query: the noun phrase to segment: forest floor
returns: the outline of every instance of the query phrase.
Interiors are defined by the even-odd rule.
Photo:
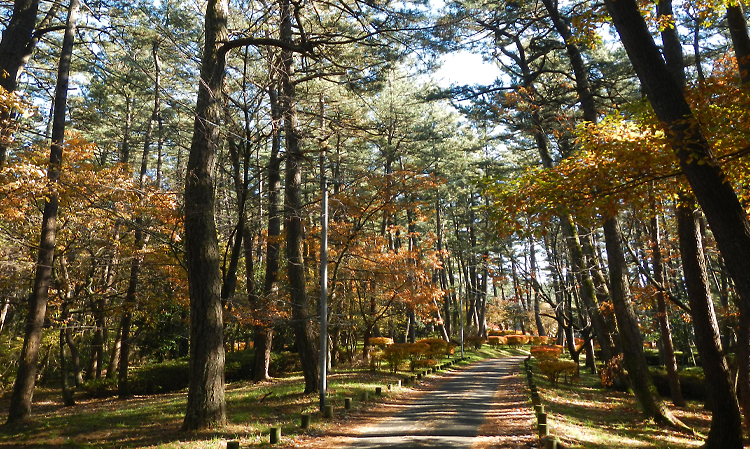
[[[271,447],[327,449],[345,448],[353,443],[355,437],[378,423],[390,420],[399,413],[482,359],[517,355],[523,351],[486,349],[466,353],[471,359],[456,369],[429,376],[414,387],[395,387],[403,376],[381,371],[341,370],[329,376],[329,403],[334,405],[334,419],[324,420],[318,411],[318,396],[301,394],[302,377],[298,375],[258,383],[238,382],[226,385],[228,424],[220,430],[187,433],[180,431],[186,400],[186,392],[148,396],[140,396],[125,400],[114,398],[79,398],[75,407],[62,407],[59,391],[39,388],[35,394],[32,423],[22,427],[0,426],[0,448],[143,448],[175,449],[198,448],[225,449],[227,441],[239,441],[242,447],[269,447],[268,427],[279,425],[282,429],[282,443]],[[710,416],[699,403],[689,403],[687,407],[670,407],[679,418],[697,432],[693,435],[669,430],[643,420],[632,395],[600,388],[597,376],[582,373],[581,380],[573,385],[562,383],[553,386],[537,375],[537,384],[548,415],[550,433],[566,443],[568,448],[688,448],[701,446],[708,431]],[[535,421],[531,412],[525,380],[519,368],[503,375],[477,437],[472,440],[471,449],[508,448],[531,448],[540,445],[533,434]],[[301,413],[312,414],[312,426],[306,430],[299,429]],[[9,392],[0,399],[0,411],[7,411]],[[354,398],[354,407],[344,412],[345,397]],[[374,391],[377,386],[383,387],[383,395],[376,398]],[[360,400],[364,391],[370,392],[366,403]]]

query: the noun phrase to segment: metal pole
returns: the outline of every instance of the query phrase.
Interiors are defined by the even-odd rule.
[[[462,291],[462,285],[459,281],[459,305],[460,309],[461,331],[460,339],[461,345],[461,358],[464,359],[464,319],[463,314]]]
[[[328,275],[327,271],[328,219],[328,199],[327,182],[325,168],[325,149],[320,154],[320,178],[322,196],[321,215],[321,239],[320,262],[320,386],[319,390],[320,396],[320,411],[324,413],[326,402],[327,378],[327,342],[328,338],[327,331],[327,279]]]

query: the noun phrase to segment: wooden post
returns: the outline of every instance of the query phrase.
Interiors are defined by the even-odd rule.
[[[367,391],[363,391],[361,395],[361,401],[363,402],[367,402],[368,400],[368,393]]]
[[[326,405],[324,409],[324,418],[328,418],[329,419],[333,418],[333,405]]]
[[[311,415],[309,414],[302,414],[301,417],[301,423],[300,425],[301,429],[307,429],[310,427],[311,419]]]
[[[227,441],[226,447],[228,448],[226,449],[240,449],[240,442],[238,441]]]
[[[346,398],[345,399],[345,410],[350,410],[352,405],[352,398],[348,397]]]
[[[281,436],[281,427],[271,427],[270,430],[270,444],[277,444],[280,442]]]
[[[375,393],[377,396],[381,396],[382,394],[382,387],[376,387],[375,389]]]

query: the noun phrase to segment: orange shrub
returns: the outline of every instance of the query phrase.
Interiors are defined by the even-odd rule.
[[[489,345],[494,347],[500,345],[507,344],[507,338],[503,336],[494,335],[490,335],[489,337],[488,335],[487,341]]]
[[[448,353],[448,343],[444,340],[437,338],[430,338],[428,339],[422,339],[417,341],[416,343],[427,344],[430,348],[428,352],[427,356],[431,357],[436,356],[442,356]]]
[[[517,346],[523,345],[528,343],[530,338],[529,336],[523,335],[508,335],[507,337],[506,335],[507,343],[508,345]]]
[[[543,360],[538,363],[537,366],[540,371],[547,376],[553,385],[557,384],[560,375],[564,375],[566,379],[575,375],[577,371],[577,364],[571,361],[549,360]]]
[[[551,337],[541,336],[531,336],[530,339],[531,344],[536,345],[545,345],[550,344],[552,339]]]
[[[562,353],[564,349],[562,346],[558,346],[538,345],[540,346],[535,346],[530,349],[530,354],[536,358],[542,360],[553,359],[557,359]]]
[[[425,359],[430,350],[430,346],[425,343],[403,343],[404,347],[406,348],[407,356],[410,361],[410,366],[411,370],[414,370],[421,360]]]
[[[368,339],[369,344],[373,346],[377,346],[381,348],[391,345],[395,344],[394,343],[393,339],[386,337],[372,337]]]
[[[393,373],[396,373],[401,364],[403,364],[409,357],[409,349],[408,344],[401,343],[391,345],[384,348],[382,358],[388,363],[390,368]]]
[[[481,348],[485,340],[483,337],[468,337],[463,340],[471,345],[477,350]]]

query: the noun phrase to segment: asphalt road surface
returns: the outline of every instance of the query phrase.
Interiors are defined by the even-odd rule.
[[[462,370],[445,381],[434,390],[424,395],[404,410],[398,413],[388,420],[366,430],[355,438],[349,447],[353,449],[374,448],[432,448],[436,449],[449,448],[470,448],[473,439],[479,435],[479,430],[492,406],[501,378],[522,361],[522,356],[480,362]]]

